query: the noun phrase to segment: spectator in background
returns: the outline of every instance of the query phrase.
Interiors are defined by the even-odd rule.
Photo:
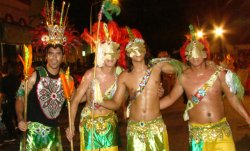
[[[5,70],[7,74],[6,76],[2,78],[0,93],[0,99],[2,103],[3,115],[2,117],[8,133],[4,141],[5,142],[7,142],[14,141],[16,137],[16,127],[17,125],[15,107],[15,101],[16,91],[17,91],[21,81],[20,80],[18,77],[17,72],[17,68],[15,63],[7,63],[7,65],[5,65],[3,70],[5,73]]]

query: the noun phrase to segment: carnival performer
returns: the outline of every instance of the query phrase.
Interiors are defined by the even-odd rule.
[[[62,146],[61,141],[60,130],[58,121],[58,117],[65,101],[64,93],[62,85],[62,81],[59,74],[63,74],[65,72],[59,69],[64,57],[64,50],[63,45],[66,41],[66,38],[64,37],[65,23],[63,20],[59,23],[54,23],[53,15],[54,11],[54,2],[53,0],[51,5],[52,11],[46,12],[52,16],[47,18],[46,19],[48,24],[47,25],[48,35],[43,35],[43,40],[46,44],[45,48],[46,56],[47,63],[45,67],[41,66],[37,67],[28,79],[27,93],[24,88],[24,84],[21,84],[17,93],[16,109],[18,120],[18,128],[22,131],[27,133],[26,145],[24,147],[22,141],[20,144],[20,150],[33,151],[41,151],[45,150],[56,151],[62,151]],[[24,94],[28,93],[27,106],[27,123],[24,119]],[[65,17],[61,16],[61,18],[67,18]]]
[[[160,102],[161,109],[169,106],[175,102],[182,94],[185,90],[188,100],[188,102],[183,116],[185,121],[189,121],[189,151],[235,151],[235,145],[232,136],[231,130],[225,116],[222,95],[224,93],[232,107],[244,118],[250,126],[250,117],[240,100],[243,99],[244,94],[244,90],[237,75],[229,70],[217,65],[212,62],[207,60],[210,54],[208,42],[204,38],[198,39],[195,36],[194,27],[190,25],[191,34],[188,39],[182,47],[180,51],[183,61],[188,62],[187,68],[183,71],[182,75],[178,81],[177,79],[174,87],[168,96],[165,96]]]
[[[160,76],[161,72],[170,73],[181,72],[182,68],[181,64],[177,60],[166,58],[155,59],[151,61],[151,65],[148,65],[149,61],[146,48],[144,42],[140,33],[138,30],[127,27],[123,29],[123,36],[126,40],[125,47],[127,58],[127,63],[128,71],[124,71],[118,78],[118,86],[115,94],[113,100],[105,100],[101,105],[105,107],[114,110],[118,110],[124,100],[126,92],[128,92],[129,98],[129,103],[127,111],[128,120],[127,133],[127,151],[168,151],[169,149],[167,130],[163,120],[160,112],[159,95],[157,91],[160,85]]]
[[[79,86],[72,100],[71,113],[72,119],[72,123],[75,123],[75,119],[79,103],[81,102],[83,96],[86,95],[87,99],[86,104],[81,113],[80,126],[79,124],[80,138],[80,151],[99,150],[118,151],[119,138],[118,127],[118,121],[116,113],[113,111],[96,104],[93,104],[104,99],[112,99],[117,87],[117,83],[118,75],[122,72],[122,68],[120,66],[116,66],[117,61],[120,55],[120,38],[121,34],[120,29],[114,21],[110,21],[109,23],[100,22],[99,38],[97,41],[98,22],[93,25],[93,35],[90,35],[86,29],[82,35],[85,40],[90,43],[93,43],[96,49],[96,64],[97,66],[90,69],[85,73]],[[68,128],[66,132],[68,140],[73,139],[75,131],[75,127],[73,124],[73,130],[71,134]]]

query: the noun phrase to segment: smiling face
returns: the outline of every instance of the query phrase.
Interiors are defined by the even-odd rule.
[[[55,70],[60,69],[60,64],[62,63],[63,57],[64,56],[63,52],[60,47],[49,47],[47,51],[47,67],[52,69]]]

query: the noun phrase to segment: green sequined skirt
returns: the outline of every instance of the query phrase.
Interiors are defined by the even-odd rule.
[[[49,127],[44,125],[40,123],[35,122],[31,122],[28,126],[27,136],[26,145],[26,151],[62,151],[62,146],[61,142],[60,129],[59,127]],[[23,143],[21,138],[20,149],[21,151],[23,147]]]
[[[120,143],[120,139],[117,124],[118,120],[116,114],[113,112],[108,113],[110,114],[104,115],[94,115],[94,121],[92,125],[91,110],[87,107],[85,107],[82,112],[81,115],[81,119],[79,128],[80,134],[80,145],[81,151],[89,150],[106,149],[110,151],[116,151],[118,150],[118,146]]]

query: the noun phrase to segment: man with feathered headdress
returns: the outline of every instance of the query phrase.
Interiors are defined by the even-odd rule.
[[[95,61],[96,67],[91,68],[85,73],[79,86],[77,89],[72,101],[71,113],[72,117],[72,123],[75,123],[75,119],[78,107],[78,105],[81,101],[83,96],[86,95],[87,101],[85,106],[82,111],[81,116],[79,128],[80,130],[80,151],[95,150],[101,150],[118,151],[119,140],[118,129],[118,121],[116,113],[113,111],[103,107],[97,104],[103,101],[103,99],[112,99],[115,92],[117,88],[117,83],[118,75],[122,72],[122,68],[116,65],[120,55],[120,44],[121,32],[119,27],[113,20],[108,23],[101,22],[93,24],[93,33],[94,34],[90,35],[85,28],[82,36],[89,44],[93,44],[96,53],[96,57]],[[67,133],[67,138],[72,141],[74,134],[74,127],[72,134],[68,128]]]
[[[154,59],[149,62],[147,53],[147,49],[143,39],[139,31],[135,29],[130,29],[129,27],[125,27],[122,31],[123,43],[122,49],[123,49],[127,59],[126,66],[128,70],[123,72],[119,77],[118,82],[118,87],[113,100],[107,100],[100,104],[103,106],[110,109],[117,110],[121,105],[124,100],[125,94],[128,93],[129,95],[129,103],[127,109],[128,124],[127,129],[127,151],[146,151],[148,150],[153,151],[161,150],[159,151],[169,151],[168,139],[166,127],[162,118],[160,111],[159,93],[156,93],[160,87],[160,76],[161,72],[170,73],[174,73],[181,72],[182,68],[180,63],[176,60],[168,58],[164,58]]]
[[[60,74],[64,74],[60,67],[64,57],[64,48],[63,46],[67,39],[65,38],[64,33],[65,28],[66,24],[64,20],[67,19],[66,18],[62,10],[60,18],[54,18],[54,0],[53,0],[51,4],[50,10],[48,7],[48,3],[46,3],[47,7],[47,16],[46,20],[47,22],[46,26],[48,31],[48,35],[43,35],[42,40],[47,43],[45,47],[46,53],[46,57],[47,63],[45,67],[41,66],[36,68],[36,69],[28,78],[28,84],[27,89],[24,89],[24,84],[21,84],[17,93],[16,109],[17,113],[18,121],[18,128],[22,131],[27,133],[26,138],[24,137],[23,141],[20,144],[20,150],[33,151],[40,151],[44,150],[57,151],[61,151],[62,149],[60,130],[58,120],[61,110],[64,105],[65,99],[62,83],[62,79],[60,78]],[[24,94],[27,94],[27,121],[25,121],[23,114],[25,106],[24,99]],[[63,3],[63,11],[64,9],[65,1]]]
[[[237,75],[231,71],[206,60],[209,56],[209,49],[208,44],[204,38],[198,39],[195,35],[194,29],[192,25],[189,26],[191,34],[185,43],[181,48],[180,52],[184,62],[188,63],[187,67],[184,71],[180,79],[176,81],[175,85],[170,94],[162,99],[160,104],[162,109],[169,106],[175,102],[182,94],[185,90],[188,100],[187,105],[183,117],[185,121],[189,121],[189,151],[235,151],[235,147],[230,128],[225,116],[222,98],[222,94],[224,93],[232,106],[246,121],[250,125],[250,117],[240,100],[243,99],[244,94],[244,90]]]

